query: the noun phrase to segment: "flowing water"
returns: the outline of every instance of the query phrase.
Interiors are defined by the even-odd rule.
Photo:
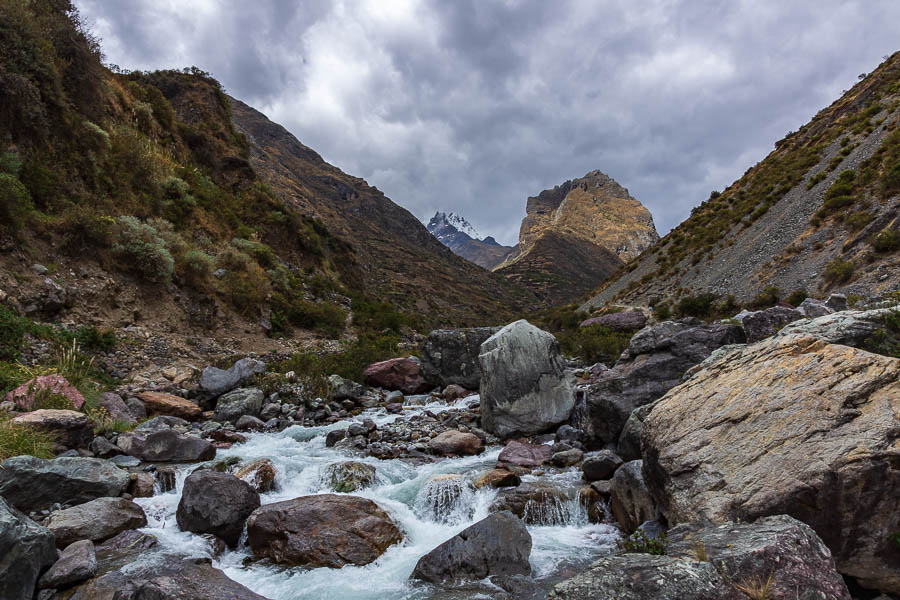
[[[271,600],[330,599],[338,600],[391,599],[413,600],[434,597],[435,588],[407,580],[419,558],[467,527],[486,517],[497,489],[474,490],[468,483],[495,464],[501,448],[494,447],[475,457],[444,459],[426,465],[413,465],[400,460],[382,460],[354,456],[350,451],[325,447],[325,435],[332,429],[345,428],[349,421],[322,427],[292,427],[276,434],[249,434],[247,442],[218,452],[217,459],[235,455],[245,460],[269,457],[275,466],[277,490],[261,495],[262,505],[312,494],[333,493],[321,479],[325,467],[336,462],[355,460],[374,465],[378,471],[376,484],[355,494],[372,500],[385,510],[404,533],[405,541],[389,548],[377,561],[362,567],[304,569],[249,562],[250,552],[243,539],[235,550],[227,550],[212,563],[233,579]],[[612,548],[619,536],[617,528],[608,524],[591,524],[577,500],[548,508],[539,518],[542,525],[528,525],[533,544],[531,559],[533,576],[540,581],[559,576],[560,571],[580,568]],[[201,536],[177,530],[175,514],[185,478],[197,465],[187,465],[179,470],[174,491],[138,500],[148,516],[148,527],[142,530],[157,537],[163,550],[188,556],[211,556],[209,546]],[[371,417],[379,427],[398,418],[375,409],[362,415]],[[572,470],[550,476],[569,486],[580,476],[580,471]],[[428,409],[434,412],[453,409],[439,405],[410,408],[406,415]]]

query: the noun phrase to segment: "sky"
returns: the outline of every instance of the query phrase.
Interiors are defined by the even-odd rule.
[[[515,244],[528,197],[599,168],[649,208],[662,235],[680,222],[715,189],[722,190],[768,154],[786,133],[797,129],[900,47],[900,2],[893,0],[531,0],[357,0],[74,0],[102,43],[108,64],[140,70],[196,66],[213,74],[230,94],[257,108],[343,171],[363,178],[425,222],[438,210],[462,214],[481,233],[509,245]]]

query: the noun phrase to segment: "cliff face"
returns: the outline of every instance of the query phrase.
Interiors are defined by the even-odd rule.
[[[650,212],[623,187],[600,171],[593,171],[581,178],[569,181],[528,199],[525,216],[520,229],[518,253],[512,255],[493,270],[529,287],[551,302],[571,300],[597,286],[625,263],[638,256],[659,239]]]

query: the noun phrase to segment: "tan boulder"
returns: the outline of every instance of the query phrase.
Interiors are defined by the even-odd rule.
[[[471,433],[466,433],[456,430],[449,430],[441,433],[428,442],[428,447],[436,454],[442,456],[452,456],[450,455],[463,456],[475,455],[482,452],[484,445],[481,439]]]
[[[900,529],[900,511],[896,511],[900,482],[900,360],[800,336],[770,338],[709,361],[686,382],[670,391],[653,406],[643,425],[644,479],[671,525],[708,518],[716,524],[785,513],[812,526],[832,552],[839,571],[858,579],[864,586],[900,593],[900,546],[889,538]]]
[[[202,410],[198,405],[191,401],[174,395],[160,392],[143,392],[136,395],[140,400],[144,402],[147,412],[153,414],[174,416],[189,420],[196,420],[201,418],[202,414]]]
[[[55,441],[70,448],[87,448],[91,443],[94,437],[93,428],[86,415],[78,411],[59,409],[41,409],[19,415],[12,419],[13,424],[41,429],[50,433]]]
[[[271,460],[267,458],[260,458],[240,467],[235,473],[236,477],[245,481],[251,485],[257,492],[264,493],[273,490],[275,486],[276,471]]]

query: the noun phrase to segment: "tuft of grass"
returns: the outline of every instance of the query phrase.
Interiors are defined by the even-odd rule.
[[[774,583],[774,572],[771,572],[767,579],[763,580],[759,575],[734,584],[735,588],[746,596],[751,600],[772,600]]]
[[[667,537],[665,532],[654,538],[649,538],[643,530],[639,529],[629,536],[621,540],[616,541],[617,548],[622,551],[629,553],[643,553],[657,555],[667,555]]]
[[[33,428],[12,423],[8,414],[0,413],[0,461],[14,456],[29,455],[41,458],[53,458],[54,436],[48,432]]]
[[[886,229],[873,236],[871,243],[874,250],[881,254],[893,252],[900,249],[900,231]]]
[[[708,555],[706,547],[702,540],[698,540],[693,544],[694,555],[697,561],[702,562],[708,562]]]
[[[854,264],[850,261],[846,261],[839,259],[835,259],[827,263],[824,277],[826,282],[834,284],[846,283],[852,276],[855,270]]]

